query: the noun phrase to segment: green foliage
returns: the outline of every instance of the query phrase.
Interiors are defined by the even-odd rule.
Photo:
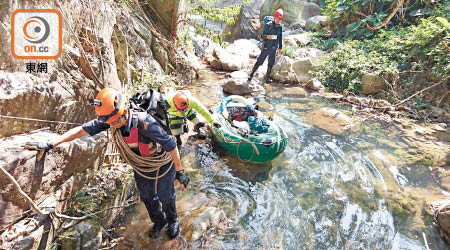
[[[360,75],[367,73],[379,74],[384,73],[395,73],[397,72],[395,63],[390,61],[388,57],[365,46],[365,43],[357,40],[353,40],[342,43],[339,43],[334,51],[324,56],[319,60],[314,63],[316,70],[313,74],[316,77],[328,88],[333,90],[342,91],[348,89],[354,92],[358,92],[361,86]]]
[[[190,9],[192,14],[201,16],[212,21],[219,21],[228,24],[234,24],[236,20],[236,19],[240,12],[242,7],[242,5],[233,5],[223,8],[205,8],[204,6],[200,5],[196,7],[198,8]]]
[[[380,0],[376,1],[364,0],[325,0],[325,6],[323,10],[324,14],[329,16],[337,28],[341,35],[346,35],[352,39],[356,38],[360,39],[373,37],[374,33],[367,26],[374,27],[384,23],[386,18],[395,10],[398,9],[394,16],[386,23],[386,27],[392,27],[398,24],[410,24],[415,21],[418,17],[426,17],[434,14],[439,7],[439,1],[431,0],[418,0],[404,1],[400,8],[396,8],[400,0]]]
[[[195,28],[197,33],[203,36],[205,36],[209,38],[214,42],[218,44],[222,47],[226,47],[228,44],[228,42],[224,41],[224,40],[221,33],[217,31],[211,29],[201,24],[194,22],[193,21],[193,25]]]
[[[188,47],[193,47],[191,39],[189,37],[189,31],[188,26],[184,26],[184,27],[179,33],[178,31],[177,47],[182,47],[180,46]]]
[[[291,58],[293,58],[293,53],[294,55],[295,48],[288,46],[284,45],[286,46],[283,46],[282,50],[282,54],[285,56],[287,56]]]
[[[375,50],[382,52],[390,57],[390,59],[399,62],[399,71],[414,69],[414,71],[423,71],[429,73],[436,78],[442,77],[449,74],[449,65],[448,48],[450,45],[450,27],[447,20],[441,17],[431,17],[429,18],[420,20],[418,25],[412,25],[408,27],[399,27],[390,31],[380,31],[374,40],[370,45]]]
[[[151,73],[146,72],[143,77],[142,80],[136,81],[136,80],[132,82],[131,89],[132,95],[133,95],[138,92],[147,89],[158,89],[159,87],[168,86],[174,86],[176,81],[176,77],[169,75],[158,75]]]
[[[450,46],[450,30],[447,18],[441,17],[431,17],[429,18],[420,20],[417,25],[412,25],[408,27],[397,27],[389,31],[380,30],[371,40],[358,41],[356,40],[349,40],[342,43],[338,42],[334,50],[316,62],[315,61],[316,71],[312,74],[316,77],[328,88],[339,91],[346,89],[356,92],[359,90],[361,85],[360,78],[362,74],[371,73],[385,76],[413,70],[416,72],[425,73],[432,79],[438,79],[450,74],[448,50]],[[412,84],[411,80],[406,77],[401,77],[403,84]],[[417,107],[424,107],[425,103],[419,103]]]
[[[317,48],[324,51],[329,51],[333,49],[337,46],[339,42],[343,43],[345,39],[340,37],[334,38],[322,37],[322,34],[319,32],[315,32],[311,38],[310,46]]]

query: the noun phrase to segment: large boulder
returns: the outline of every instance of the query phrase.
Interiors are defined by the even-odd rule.
[[[228,51],[220,47],[215,47],[211,53],[207,56],[207,61],[212,67],[220,70],[231,71],[236,71],[242,69],[244,66],[244,60],[248,60],[228,52]]]
[[[361,78],[362,88],[361,86],[362,93],[366,95],[375,94],[382,90],[386,85],[386,82],[381,76],[372,74],[365,74],[361,76]]]
[[[86,177],[81,172],[90,167],[97,167],[102,159],[99,158],[105,151],[106,139],[102,134],[92,137],[84,137],[68,143],[64,143],[52,150],[43,157],[40,162],[36,162],[36,151],[25,150],[21,147],[24,143],[32,141],[44,141],[56,139],[57,135],[47,130],[28,134],[16,135],[0,140],[0,165],[14,177],[25,193],[33,199],[36,204],[40,204],[49,194],[53,193],[70,179],[72,183],[68,191],[64,195],[72,196],[82,184],[86,181]],[[4,175],[0,175],[0,202],[1,212],[0,226],[10,223],[22,215],[19,214],[31,207],[21,196],[17,190]],[[57,200],[63,199],[65,197],[57,197]],[[73,178],[74,175],[79,175],[79,178]]]
[[[311,76],[309,72],[313,69],[312,61],[319,59],[317,58],[325,52],[312,48],[301,48],[293,51],[293,59],[286,56],[280,56],[277,62],[273,68],[272,75],[273,79],[283,83],[298,84],[302,83],[306,83],[311,80]]]
[[[276,10],[276,9],[281,8],[284,10],[284,15],[283,22],[287,22],[289,24],[301,21],[302,20],[306,20],[311,17],[320,14],[320,8],[317,4],[299,0],[266,0],[263,4],[261,8],[260,15],[260,21],[266,16],[272,16]]]
[[[317,127],[325,130],[333,134],[340,134],[354,126],[349,117],[337,110],[329,108],[322,108],[311,112],[307,114],[307,119],[309,123]]]
[[[226,40],[230,41],[234,41],[234,40],[243,38],[248,39],[254,38],[254,39],[258,38],[258,33],[261,25],[260,18],[260,10],[262,5],[264,1],[262,0],[252,0],[243,6],[236,21],[234,25],[226,25],[223,34]]]
[[[306,21],[305,28],[307,28],[309,30],[315,30],[315,29],[327,26],[331,24],[331,21],[328,16],[327,16],[317,15],[319,16],[314,16],[307,19]]]
[[[305,83],[311,80],[312,77],[309,72],[313,70],[312,59],[310,58],[300,58],[302,59],[295,60],[292,65],[292,68],[295,73],[297,77],[297,82],[300,83]]]
[[[305,87],[311,90],[318,91],[324,88],[324,87],[320,81],[316,78],[312,78],[311,80],[306,83]]]
[[[179,18],[179,14],[183,13],[187,8],[187,1],[183,0],[153,0],[147,2],[141,6],[146,10],[147,16],[152,20],[156,22],[161,29],[165,29],[166,32],[173,35],[177,35],[177,28],[179,24],[178,20]]]
[[[235,41],[226,48],[227,51],[235,55],[239,55],[243,58],[254,58],[258,57],[261,52],[261,51],[257,45],[253,42],[249,40],[245,39],[240,39]]]
[[[21,72],[6,72],[0,70],[0,114],[12,117],[0,119],[0,136],[5,137],[26,132],[48,126],[55,129],[60,130],[71,128],[73,125],[43,122],[21,119],[26,118],[77,123],[81,123],[95,116],[92,109],[89,105],[87,98],[96,96],[95,84],[78,74],[75,79],[62,72],[56,75],[57,80],[53,81],[49,80],[52,76],[45,74],[37,76]],[[77,75],[74,71],[72,76]]]
[[[256,94],[264,92],[264,88],[259,84],[255,82],[250,82],[247,80],[248,76],[247,72],[241,71],[236,71],[229,74],[230,78],[225,80],[223,86],[222,85],[223,89],[224,92],[237,95]]]
[[[277,58],[279,58],[277,62],[273,67],[272,72],[272,77],[273,79],[282,83],[297,83],[297,78],[293,70],[292,69],[293,60],[290,58],[286,56],[280,56]]]

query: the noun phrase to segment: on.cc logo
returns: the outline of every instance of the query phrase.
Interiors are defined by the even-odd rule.
[[[57,9],[18,9],[13,12],[11,16],[11,53],[14,58],[19,59],[56,59],[62,54],[62,15]]]

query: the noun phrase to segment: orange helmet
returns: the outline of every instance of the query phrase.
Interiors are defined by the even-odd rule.
[[[125,99],[120,92],[112,88],[104,88],[97,94],[96,99],[90,99],[91,105],[95,106],[95,111],[97,115],[99,120],[107,123],[111,123],[115,121],[124,113],[125,105]]]
[[[280,19],[282,19],[284,15],[284,13],[282,9],[277,9],[275,12],[274,16]]]
[[[187,96],[180,92],[178,92],[178,93],[174,95],[173,100],[175,106],[177,110],[183,112],[188,108],[189,104],[189,102]]]

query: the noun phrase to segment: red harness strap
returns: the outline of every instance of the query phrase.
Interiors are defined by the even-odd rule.
[[[139,153],[140,151],[141,156],[147,157],[151,155],[150,151],[150,147],[149,144],[146,144],[138,141],[138,128],[131,128],[130,135],[127,137],[123,137],[124,141],[127,143],[130,148],[139,148]]]

